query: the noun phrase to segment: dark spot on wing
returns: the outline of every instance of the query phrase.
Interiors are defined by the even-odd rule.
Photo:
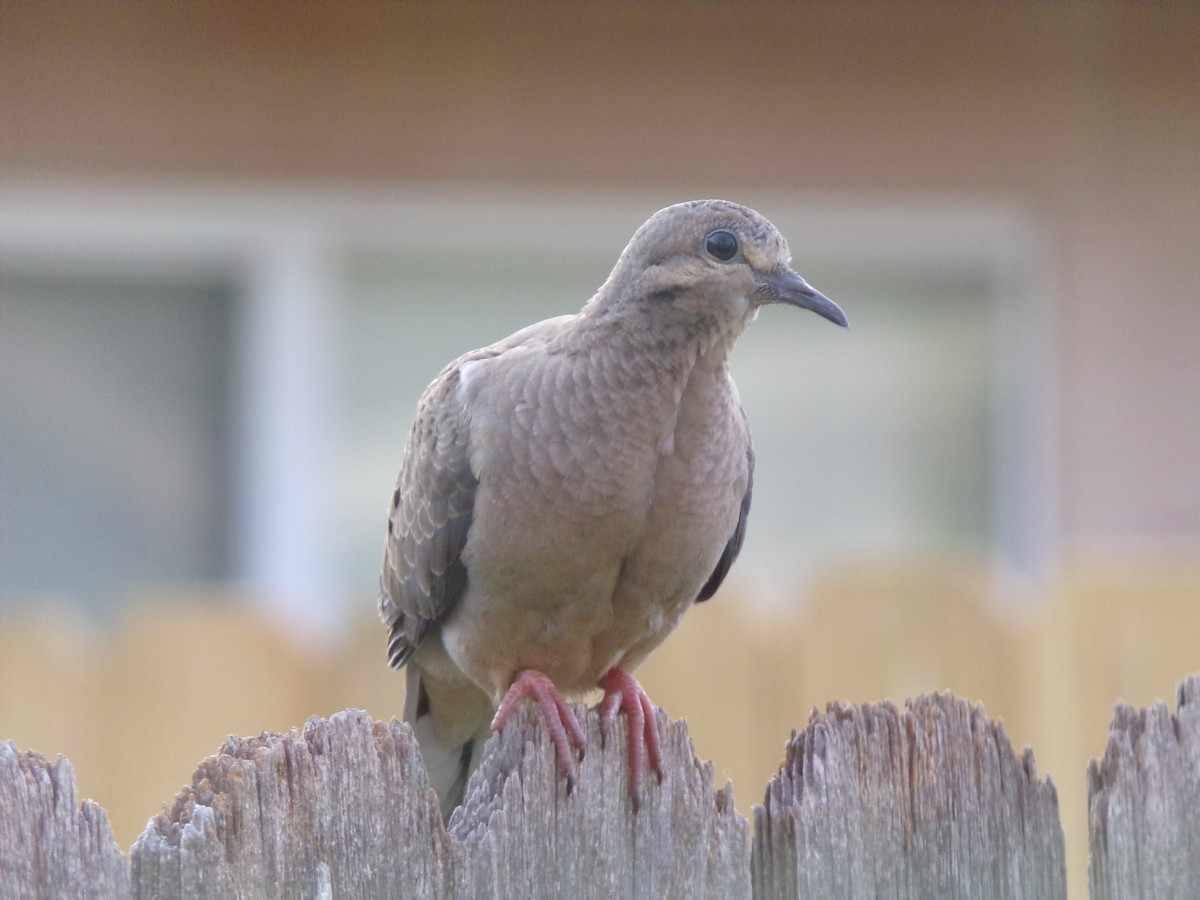
[[[746,490],[741,502],[738,521],[733,534],[729,540],[709,579],[702,588],[695,602],[699,603],[711,598],[722,584],[730,569],[740,553],[744,541],[747,522],[752,499],[753,485],[754,457],[753,447],[747,448],[748,478]]]

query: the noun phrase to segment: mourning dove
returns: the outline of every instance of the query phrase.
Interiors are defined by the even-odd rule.
[[[570,780],[584,734],[563,698],[602,688],[601,723],[606,730],[620,710],[628,714],[630,782],[636,804],[645,757],[661,778],[659,746],[650,701],[630,674],[667,635],[691,605],[714,595],[741,549],[750,505],[754,457],[747,422],[728,368],[732,345],[764,305],[786,302],[845,325],[844,312],[790,269],[788,245],[775,227],[758,213],[732,202],[702,199],[659,210],[637,230],[607,279],[579,313],[545,320],[455,360],[440,372],[420,399],[391,504],[380,589],[380,613],[389,630],[389,663],[407,667],[405,718],[413,727],[445,816],[458,804],[490,730],[500,730],[522,699],[535,699],[545,716],[562,776]]]

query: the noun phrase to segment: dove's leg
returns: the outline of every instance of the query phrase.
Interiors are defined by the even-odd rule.
[[[527,669],[519,671],[502,700],[492,721],[491,730],[498,733],[524,698],[534,700],[540,707],[556,751],[557,766],[561,776],[566,778],[569,784],[573,783],[574,764],[571,751],[572,745],[582,751],[586,742],[585,736],[574,714],[549,677],[537,670]]]
[[[411,662],[407,666],[407,688],[404,716],[416,735],[431,784],[438,793],[444,821],[449,821],[451,811],[462,802],[468,778],[478,763],[493,710],[493,700],[473,683],[465,680],[440,680]]]
[[[599,707],[602,734],[606,734],[619,710],[625,710],[628,720],[628,749],[630,773],[630,785],[636,805],[642,776],[643,750],[652,770],[660,783],[662,778],[662,757],[653,706],[644,690],[636,680],[619,668],[612,668],[601,677],[598,684],[606,693]]]

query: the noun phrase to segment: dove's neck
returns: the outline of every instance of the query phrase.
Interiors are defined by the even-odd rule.
[[[702,360],[711,366],[720,365],[727,361],[736,340],[755,317],[756,309],[743,300],[739,302],[703,304],[704,313],[687,308],[673,296],[654,296],[616,303],[607,298],[602,290],[574,319],[571,327],[573,345],[580,347],[602,345],[614,348],[631,360],[645,360],[667,367],[682,364],[689,368]]]
[[[572,322],[571,351],[583,353],[595,361],[619,400],[613,404],[621,407],[620,415],[628,423],[646,419],[648,431],[662,431],[666,442],[674,442],[677,422],[684,408],[723,408],[735,395],[729,371],[729,358],[734,342],[744,327],[715,327],[715,323],[700,321],[693,317],[678,317],[675,321],[649,320],[626,309],[619,315],[593,314],[587,308]]]

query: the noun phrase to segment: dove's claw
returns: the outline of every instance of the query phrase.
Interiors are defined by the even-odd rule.
[[[574,782],[574,766],[571,747],[578,748],[581,758],[586,741],[584,733],[574,714],[549,677],[537,670],[526,669],[519,672],[502,700],[492,721],[491,728],[494,733],[502,730],[509,718],[524,698],[534,700],[541,710],[555,748],[558,772],[566,779],[569,791]]]
[[[628,724],[628,748],[630,775],[630,786],[636,810],[643,770],[643,750],[652,771],[660,784],[662,780],[662,755],[654,709],[644,690],[635,679],[620,669],[614,667],[601,677],[598,684],[606,693],[599,706],[601,733],[606,735],[619,711],[623,709],[627,714]]]

